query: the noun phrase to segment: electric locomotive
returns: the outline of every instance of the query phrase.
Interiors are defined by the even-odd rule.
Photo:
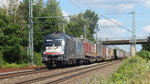
[[[43,50],[42,63],[44,63],[49,68],[57,66],[59,66],[63,65],[63,66],[67,64],[71,64],[71,65],[76,63],[77,61],[78,63],[82,62],[83,59],[84,61],[85,56],[84,54],[83,43],[78,39],[65,34],[60,33],[58,34],[49,34],[45,37],[43,45]]]

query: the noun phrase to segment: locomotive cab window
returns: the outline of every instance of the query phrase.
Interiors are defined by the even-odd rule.
[[[47,39],[46,42],[46,46],[53,46],[53,39]]]
[[[56,47],[57,46],[61,46],[62,44],[62,39],[55,39],[54,43]]]
[[[64,39],[47,39],[46,42],[46,46],[62,46],[62,40]]]

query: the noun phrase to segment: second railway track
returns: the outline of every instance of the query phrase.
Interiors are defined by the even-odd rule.
[[[47,67],[39,69],[28,71],[17,72],[13,73],[5,74],[0,75],[0,80],[10,78],[21,76],[25,76],[26,75],[38,73],[46,72],[49,71],[45,68]]]

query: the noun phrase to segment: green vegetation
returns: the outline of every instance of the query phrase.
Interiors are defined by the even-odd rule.
[[[112,75],[109,79],[107,78],[109,80],[107,80],[103,77],[101,77],[97,78],[96,84],[149,84],[150,82],[149,77],[150,79],[150,68],[149,61],[146,60],[148,59],[143,59],[143,58],[139,56],[135,56],[129,59],[125,60],[124,61],[117,71],[114,73]]]
[[[114,84],[137,84],[136,81],[137,79],[141,79],[141,77],[143,77],[146,73],[144,72],[148,72],[149,68],[147,61],[141,58],[141,57],[136,56],[134,57],[133,57],[130,59],[124,62],[122,66],[118,69],[118,71],[114,73],[110,79],[110,83],[111,82]]]
[[[11,12],[6,9],[8,8],[0,8],[0,56],[0,67],[13,67],[17,66],[26,65],[31,61],[30,57],[27,55],[28,41],[28,20],[29,14],[28,7],[28,1],[30,0],[23,0],[23,1],[22,3],[21,1],[19,6],[15,6],[15,3],[11,0],[10,1],[9,7],[14,11]],[[96,24],[98,21],[98,16],[94,11],[90,10],[86,10],[85,12],[77,14],[72,16],[69,21],[67,19],[63,18],[33,18],[34,26],[33,25],[34,31],[34,61],[36,65],[42,65],[41,60],[42,62],[42,52],[41,54],[43,40],[45,36],[45,35],[58,32],[62,32],[64,27],[67,34],[77,37],[79,37],[84,34],[84,26],[86,27],[87,33],[87,38],[91,40],[94,40],[93,34],[95,34]],[[33,16],[35,17],[54,16],[63,16],[62,11],[57,0],[49,0],[45,3],[44,4],[44,0],[32,0],[34,1],[33,10]]]
[[[137,53],[137,55],[145,59],[150,60],[150,52],[148,51],[141,51]]]
[[[7,63],[1,67],[4,68],[11,68],[18,67],[16,68],[25,67],[29,65],[27,64],[20,64],[12,63],[10,64]]]
[[[146,39],[148,39],[148,44],[143,44],[142,46],[142,50],[150,51],[150,36]]]

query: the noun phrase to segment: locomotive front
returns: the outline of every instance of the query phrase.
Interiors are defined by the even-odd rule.
[[[46,63],[55,62],[63,61],[64,60],[64,56],[65,50],[64,51],[65,47],[65,38],[63,36],[56,34],[58,35],[54,34],[50,34],[46,36],[44,42],[43,47],[43,51],[42,62],[46,64]]]

